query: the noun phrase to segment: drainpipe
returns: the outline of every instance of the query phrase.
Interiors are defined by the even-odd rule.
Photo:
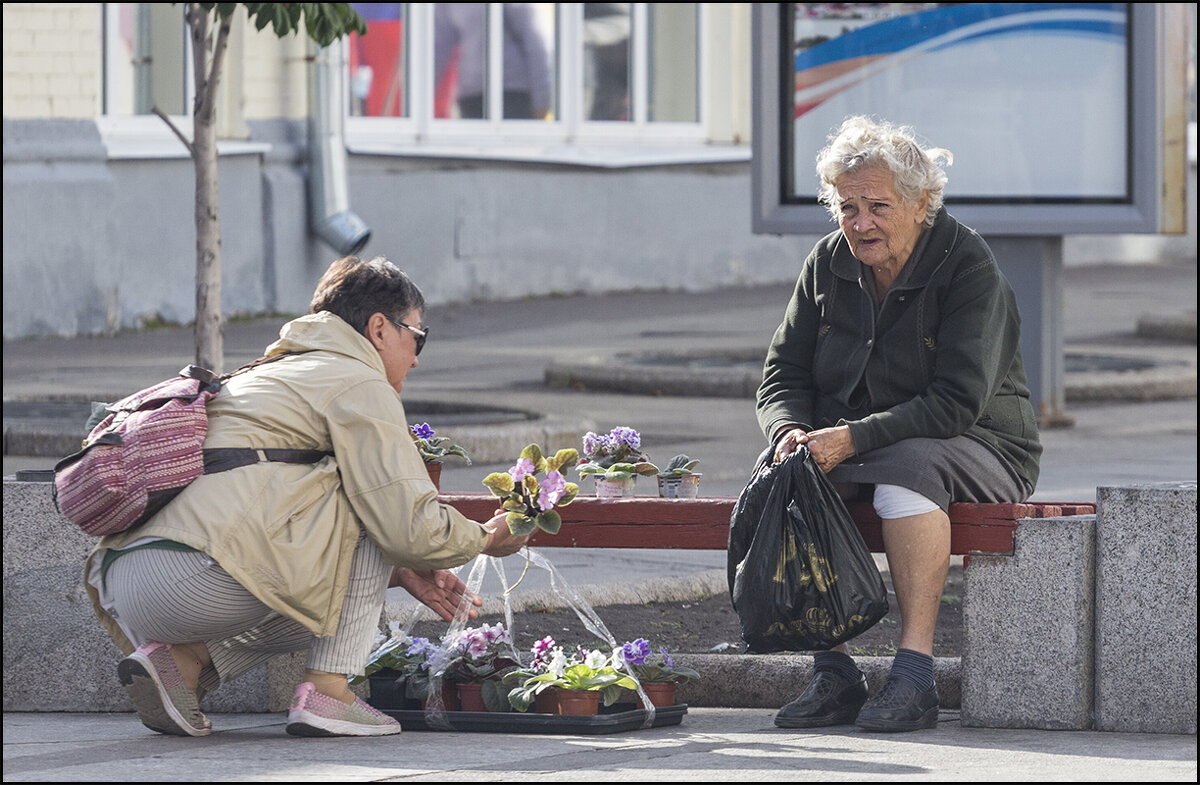
[[[309,220],[311,231],[342,255],[355,254],[363,248],[371,237],[371,231],[364,221],[349,208],[346,154],[344,138],[344,73],[341,42],[336,42],[328,47],[319,48],[309,41],[308,115],[309,183]]]

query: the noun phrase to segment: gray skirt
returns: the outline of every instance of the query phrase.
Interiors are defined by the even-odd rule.
[[[989,446],[965,435],[947,439],[911,438],[848,459],[831,470],[827,477],[836,484],[849,483],[864,486],[887,484],[907,488],[924,496],[946,511],[951,502],[1001,503],[1017,503],[1025,501],[1032,492],[1006,461]],[[861,487],[862,496],[853,497],[869,500],[870,487]]]

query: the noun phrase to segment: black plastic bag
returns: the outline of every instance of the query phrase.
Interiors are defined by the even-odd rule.
[[[759,457],[752,478],[739,497],[732,513],[728,553],[728,577],[733,604],[741,622],[743,639],[750,652],[826,650],[855,637],[876,624],[888,611],[886,588],[872,556],[840,497],[804,446],[775,466],[772,446]]]

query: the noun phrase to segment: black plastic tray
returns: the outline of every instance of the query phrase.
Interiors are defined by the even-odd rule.
[[[617,703],[607,707],[602,707],[599,714],[590,716],[580,715],[557,715],[528,712],[481,712],[447,711],[444,716],[452,731],[542,734],[606,734],[640,729],[645,721],[647,712],[632,703]],[[444,730],[428,723],[424,710],[379,709],[399,721],[404,731]],[[687,710],[686,703],[656,708],[652,728],[680,724]]]

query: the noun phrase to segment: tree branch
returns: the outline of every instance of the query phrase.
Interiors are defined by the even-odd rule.
[[[156,105],[150,110],[156,115],[161,118],[180,140],[188,151],[190,155],[194,158],[195,152],[193,145],[167,115]]]

